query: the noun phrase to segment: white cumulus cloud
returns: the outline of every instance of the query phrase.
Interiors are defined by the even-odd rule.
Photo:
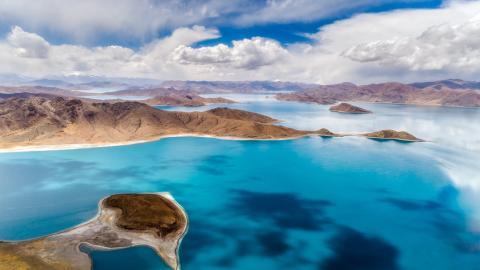
[[[322,83],[335,83],[347,81],[358,83],[367,83],[383,81],[418,81],[454,78],[479,80],[480,74],[480,45],[479,24],[480,2],[450,1],[441,8],[400,10],[378,13],[362,14],[324,26],[316,33],[308,35],[312,42],[283,45],[274,40],[260,37],[232,41],[232,45],[221,44],[210,46],[198,46],[201,41],[218,38],[222,35],[217,29],[200,26],[178,27],[168,36],[153,40],[139,48],[129,48],[117,45],[92,47],[76,44],[51,44],[37,33],[27,32],[16,26],[0,43],[0,73],[14,73],[31,76],[70,74],[131,77],[145,77],[158,79],[219,80],[277,80]]]
[[[176,48],[171,55],[172,60],[182,64],[215,65],[223,65],[235,68],[248,69],[254,69],[277,62],[284,58],[288,53],[279,43],[273,40],[259,37],[234,41],[232,48],[224,44],[219,44],[215,46],[210,46],[195,48],[183,45]]]
[[[50,44],[44,39],[40,36],[34,33],[25,32],[22,28],[16,26],[12,28],[12,29],[7,38],[8,43],[15,48],[15,53],[19,56],[23,57],[40,58],[46,58],[48,55]]]
[[[222,14],[226,14],[239,8],[240,0],[225,1],[221,0],[192,1],[188,0],[104,0],[43,0],[39,1],[23,0],[1,0],[0,5],[0,18],[2,22],[20,26],[38,33],[55,31],[56,35],[72,41],[87,43],[105,37],[131,38],[149,40],[156,37],[159,31],[171,30],[181,27],[188,27],[192,25],[201,23],[206,20],[218,18]]]
[[[376,0],[298,0],[267,0],[264,5],[250,12],[245,12],[235,19],[235,24],[246,25],[252,25],[258,23],[272,23],[307,22],[335,16],[347,12],[351,12],[357,9],[361,10],[367,7],[378,6],[396,2],[396,0],[384,0],[380,1]],[[403,2],[425,2],[425,0],[407,0]]]
[[[359,44],[350,48],[343,53],[343,55],[355,61],[364,62],[377,62],[383,65],[404,67],[413,70],[432,70],[455,69],[477,69],[480,65],[480,17],[475,17],[462,24],[452,24],[448,23],[431,26],[418,36],[376,41]]]

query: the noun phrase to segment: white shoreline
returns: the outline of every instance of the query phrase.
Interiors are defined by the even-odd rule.
[[[13,244],[22,242],[41,241],[41,240],[60,235],[68,235],[71,233],[75,233],[75,230],[81,229],[100,220],[99,219],[105,210],[103,203],[106,199],[114,195],[129,194],[127,193],[120,193],[116,194],[112,194],[101,198],[97,204],[97,212],[94,217],[68,228],[63,229],[59,231],[40,236],[19,240],[1,240],[0,242]],[[132,244],[128,246],[118,247],[108,247],[97,245],[82,241],[79,241],[75,247],[80,256],[87,256],[91,264],[93,264],[93,260],[89,253],[81,250],[81,246],[85,246],[94,251],[113,251],[143,246],[154,250],[162,259],[169,268],[174,268],[169,265],[158,247],[148,243],[134,243],[132,240]],[[180,254],[179,249],[182,241],[188,231],[189,225],[188,217],[186,211],[180,203],[174,198],[170,192],[146,192],[144,193],[130,193],[135,194],[146,195],[150,194],[159,196],[169,201],[179,208],[182,215],[186,221],[184,230],[175,244],[175,248],[176,264],[174,270],[180,270],[180,260],[179,258]],[[122,229],[117,229],[121,232],[125,230]],[[115,221],[111,223],[115,227]]]
[[[286,140],[290,140],[297,139],[310,136],[318,136],[315,134],[309,134],[300,136],[280,138],[267,138],[263,139],[253,138],[233,137],[227,136],[218,136],[197,134],[191,133],[186,134],[182,134],[168,135],[162,136],[149,140],[140,140],[127,142],[115,143],[102,143],[74,144],[52,145],[27,146],[23,146],[8,148],[0,148],[0,153],[32,152],[43,151],[53,151],[70,150],[83,149],[96,148],[111,147],[122,146],[145,143],[152,142],[167,138],[184,137],[191,137],[210,138],[224,140],[247,141],[267,141]]]
[[[426,142],[426,140],[421,139],[415,140],[411,140],[396,138],[385,138],[365,136],[364,134],[369,132],[362,132],[334,133],[336,134],[331,136],[327,135],[317,134],[313,133],[298,136],[279,138],[266,138],[262,139],[258,138],[250,138],[226,136],[218,136],[198,134],[192,133],[168,135],[160,136],[150,140],[141,140],[117,143],[102,143],[80,144],[47,145],[31,146],[23,146],[8,148],[0,148],[0,154],[5,153],[33,152],[46,151],[51,151],[74,150],[80,149],[101,148],[123,146],[146,143],[158,141],[165,138],[188,137],[209,138],[222,140],[245,141],[274,141],[293,140],[308,137],[327,137],[331,138],[344,137],[362,137],[370,139],[390,140],[394,141],[417,142]]]

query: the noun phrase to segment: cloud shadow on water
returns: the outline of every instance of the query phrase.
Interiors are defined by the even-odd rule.
[[[334,254],[320,263],[319,269],[326,270],[400,270],[397,260],[399,256],[399,251],[392,245],[383,239],[373,236],[368,235],[348,227],[341,227],[338,231],[326,244]]]
[[[270,222],[279,227],[285,229],[316,230],[321,230],[323,226],[333,222],[325,216],[325,209],[333,204],[326,200],[312,200],[302,199],[293,194],[287,193],[268,193],[237,190],[233,190],[234,196],[234,201],[229,209],[237,214],[243,215],[253,219],[258,219]]]
[[[432,227],[436,232],[439,239],[442,239],[458,251],[464,253],[480,253],[480,234],[470,229],[466,214],[459,209],[455,209],[449,208],[445,202],[451,201],[453,205],[458,200],[459,194],[457,190],[450,186],[441,189],[436,199],[432,200],[425,200],[398,198],[388,197],[379,200],[401,210],[415,212],[422,211],[422,215],[429,221]]]
[[[411,200],[388,197],[390,198],[385,198],[380,200],[380,201],[391,205],[402,210],[409,211],[434,211],[439,209],[443,206],[442,205],[434,201],[430,200]]]

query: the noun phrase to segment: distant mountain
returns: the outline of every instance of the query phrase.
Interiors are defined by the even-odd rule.
[[[449,79],[445,80],[426,82],[420,82],[408,84],[414,87],[423,89],[426,88],[431,88],[439,90],[442,89],[465,89],[480,90],[480,82],[472,81],[466,81],[458,79]]]
[[[7,85],[11,86],[12,85],[16,85],[27,82],[32,80],[34,79],[29,77],[13,74],[0,74],[0,85]]]
[[[168,95],[173,94],[178,94],[185,95],[198,93],[195,91],[189,91],[177,90],[173,88],[164,88],[160,87],[150,88],[139,88],[133,87],[128,89],[109,92],[108,93],[109,95],[116,96],[139,96],[152,97]]]
[[[168,106],[182,106],[193,107],[204,106],[208,104],[234,103],[235,101],[220,97],[212,98],[205,98],[195,94],[186,94],[172,93],[168,94],[153,97],[153,98],[139,101],[153,106],[159,105]]]
[[[109,78],[89,76],[57,76],[57,77],[26,81],[23,86],[0,86],[0,93],[41,93],[65,96],[83,96],[87,95],[94,96],[101,92],[108,91],[108,95],[119,96],[136,96],[155,97],[169,95],[199,95],[209,93],[275,93],[277,99],[290,101],[311,102],[322,104],[333,104],[339,102],[358,101],[443,106],[480,107],[480,82],[452,79],[428,82],[420,82],[407,84],[394,82],[363,85],[358,85],[351,83],[344,83],[329,85],[323,85],[292,82],[266,81],[164,81],[122,78]],[[95,93],[75,91],[80,90],[95,90]],[[180,103],[189,100],[183,99]],[[156,83],[154,84],[141,84],[143,83]]]
[[[0,86],[0,93],[4,94],[21,93],[25,93],[40,94],[38,93],[46,94],[62,96],[79,96],[88,95],[86,94],[81,92],[68,90],[69,89],[63,89],[55,87],[35,86]]]
[[[191,91],[202,93],[224,92],[243,93],[262,92],[287,91],[298,91],[308,89],[317,85],[311,84],[291,82],[267,81],[165,81],[160,86],[164,88],[173,88],[178,90]]]
[[[480,107],[480,91],[468,89],[453,89],[449,87],[441,87],[435,88],[430,85],[420,85],[425,87],[420,89],[418,85],[395,83],[386,83],[363,85],[357,85],[349,83],[342,83],[344,84],[318,86],[312,89],[290,93],[277,94],[276,97],[279,100],[305,102],[323,104],[332,104],[338,102],[346,102],[353,101],[370,102],[391,103],[420,105],[443,106]]]
[[[162,81],[152,79],[136,78],[131,78],[92,76],[82,76],[70,75],[66,76],[62,75],[54,76],[49,76],[41,78],[34,78],[8,74],[0,74],[0,85],[9,86],[37,86],[54,87],[67,89],[86,90],[97,88],[116,89],[125,89],[133,86],[138,87],[152,87],[161,84]]]
[[[113,77],[97,76],[89,75],[61,75],[57,76],[49,76],[43,79],[48,79],[59,80],[67,82],[73,84],[85,84],[106,83],[125,84],[135,86],[151,86],[160,84],[163,81],[154,79],[140,78]]]
[[[38,80],[27,81],[29,82],[22,83],[22,85],[40,86],[49,87],[68,88],[74,87],[74,84],[66,82],[61,80],[49,79],[36,79]]]

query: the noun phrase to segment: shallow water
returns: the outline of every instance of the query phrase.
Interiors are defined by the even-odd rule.
[[[364,105],[376,115],[356,116],[333,114],[324,106],[277,102],[267,100],[234,104],[230,106],[266,113],[285,120],[284,124],[300,128],[327,127],[335,131],[349,131],[409,126],[416,130],[404,128],[418,136],[434,142],[422,143],[381,142],[355,137],[327,139],[315,138],[281,141],[231,141],[203,138],[171,138],[149,143],[118,147],[42,152],[0,154],[0,239],[24,239],[40,236],[73,226],[94,216],[99,199],[109,194],[123,192],[170,191],[186,210],[190,220],[190,227],[181,247],[182,269],[450,269],[478,269],[480,234],[476,233],[476,221],[475,186],[465,184],[474,179],[455,180],[455,170],[464,167],[476,173],[479,168],[464,162],[455,162],[477,154],[476,138],[458,135],[474,148],[458,146],[457,141],[449,140],[437,132],[446,121],[459,128],[466,122],[465,131],[472,131],[478,118],[478,111],[383,105]],[[161,259],[145,247],[112,252],[93,252],[95,269],[166,269]],[[433,125],[431,134],[415,124],[423,122]],[[347,262],[355,262],[354,268]]]

